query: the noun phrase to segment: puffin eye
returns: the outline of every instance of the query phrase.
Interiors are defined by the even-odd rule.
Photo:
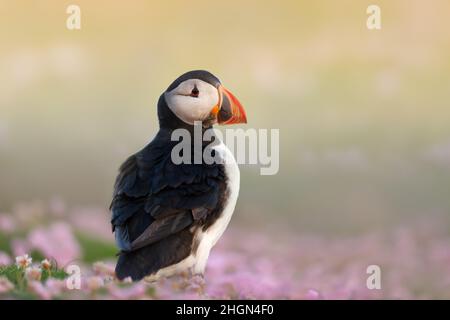
[[[190,96],[193,97],[197,98],[199,95],[199,91],[196,85],[195,85],[191,92]]]

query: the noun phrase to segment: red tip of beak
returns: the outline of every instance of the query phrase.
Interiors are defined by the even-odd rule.
[[[231,113],[231,117],[225,121],[221,122],[221,124],[225,124],[226,125],[230,124],[247,123],[247,120],[246,113],[242,105],[236,97],[228,90],[222,86],[220,88],[221,93],[227,97],[230,104]],[[223,104],[223,100],[222,98],[222,102]]]

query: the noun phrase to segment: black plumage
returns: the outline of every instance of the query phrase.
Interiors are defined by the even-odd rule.
[[[119,279],[130,277],[134,280],[138,280],[163,268],[175,264],[188,256],[196,245],[193,231],[202,227],[204,231],[216,220],[222,211],[227,194],[224,167],[220,164],[174,164],[171,159],[171,149],[179,142],[171,141],[172,130],[183,128],[193,132],[194,128],[176,117],[168,107],[162,94],[158,102],[158,114],[160,129],[153,140],[140,151],[128,158],[121,166],[116,180],[111,207],[112,216],[111,223],[120,251],[115,273]],[[168,89],[175,87],[184,80],[195,77],[216,85],[219,80],[206,71],[195,71],[179,77]]]

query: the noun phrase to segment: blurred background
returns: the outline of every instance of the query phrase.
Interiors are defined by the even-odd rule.
[[[149,142],[157,131],[156,102],[160,95],[177,76],[190,69],[206,69],[217,75],[245,106],[249,121],[243,128],[280,128],[280,172],[273,176],[261,176],[257,166],[241,167],[241,192],[231,228],[252,228],[266,232],[279,230],[302,234],[341,236],[365,234],[417,223],[437,222],[447,235],[450,229],[450,3],[446,1],[324,1],[175,1],[135,1],[131,4],[108,1],[2,1],[0,7],[0,210],[7,213],[49,205],[76,215],[87,208],[101,212],[98,224],[109,228],[108,208],[118,167],[126,158]],[[67,30],[65,10],[70,3],[81,7],[81,30]],[[382,30],[368,30],[366,9],[371,3],[381,6]]]
[[[256,215],[262,223],[280,223],[307,230],[344,231],[377,227],[418,217],[449,217],[450,161],[450,3],[435,0],[432,5],[419,1],[377,1],[382,9],[382,30],[376,31],[366,29],[368,1],[314,1],[267,2],[262,6],[259,1],[214,3],[208,1],[178,2],[135,2],[133,6],[107,1],[76,1],[82,10],[82,30],[69,31],[65,26],[67,5],[59,1],[1,1],[0,44],[0,208],[7,211],[15,202],[60,197],[71,204],[108,206],[117,169],[124,159],[144,146],[157,131],[156,101],[172,80],[187,70],[202,68],[215,73],[242,101],[249,115],[249,128],[280,128],[280,173],[275,176],[261,176],[251,168],[243,168],[242,189],[236,220],[251,221]]]

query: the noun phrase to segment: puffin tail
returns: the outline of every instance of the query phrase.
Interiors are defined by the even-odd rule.
[[[181,231],[159,241],[133,251],[123,251],[119,252],[119,257],[115,269],[116,277],[120,280],[130,277],[134,281],[138,281],[157,272],[161,269],[175,264],[190,256],[192,246],[193,236],[187,228]]]
[[[143,248],[135,251],[127,252],[123,251],[119,252],[119,257],[115,269],[116,277],[120,280],[130,277],[133,281],[137,281],[152,273],[151,263],[150,265],[151,259],[147,255],[146,248]]]

